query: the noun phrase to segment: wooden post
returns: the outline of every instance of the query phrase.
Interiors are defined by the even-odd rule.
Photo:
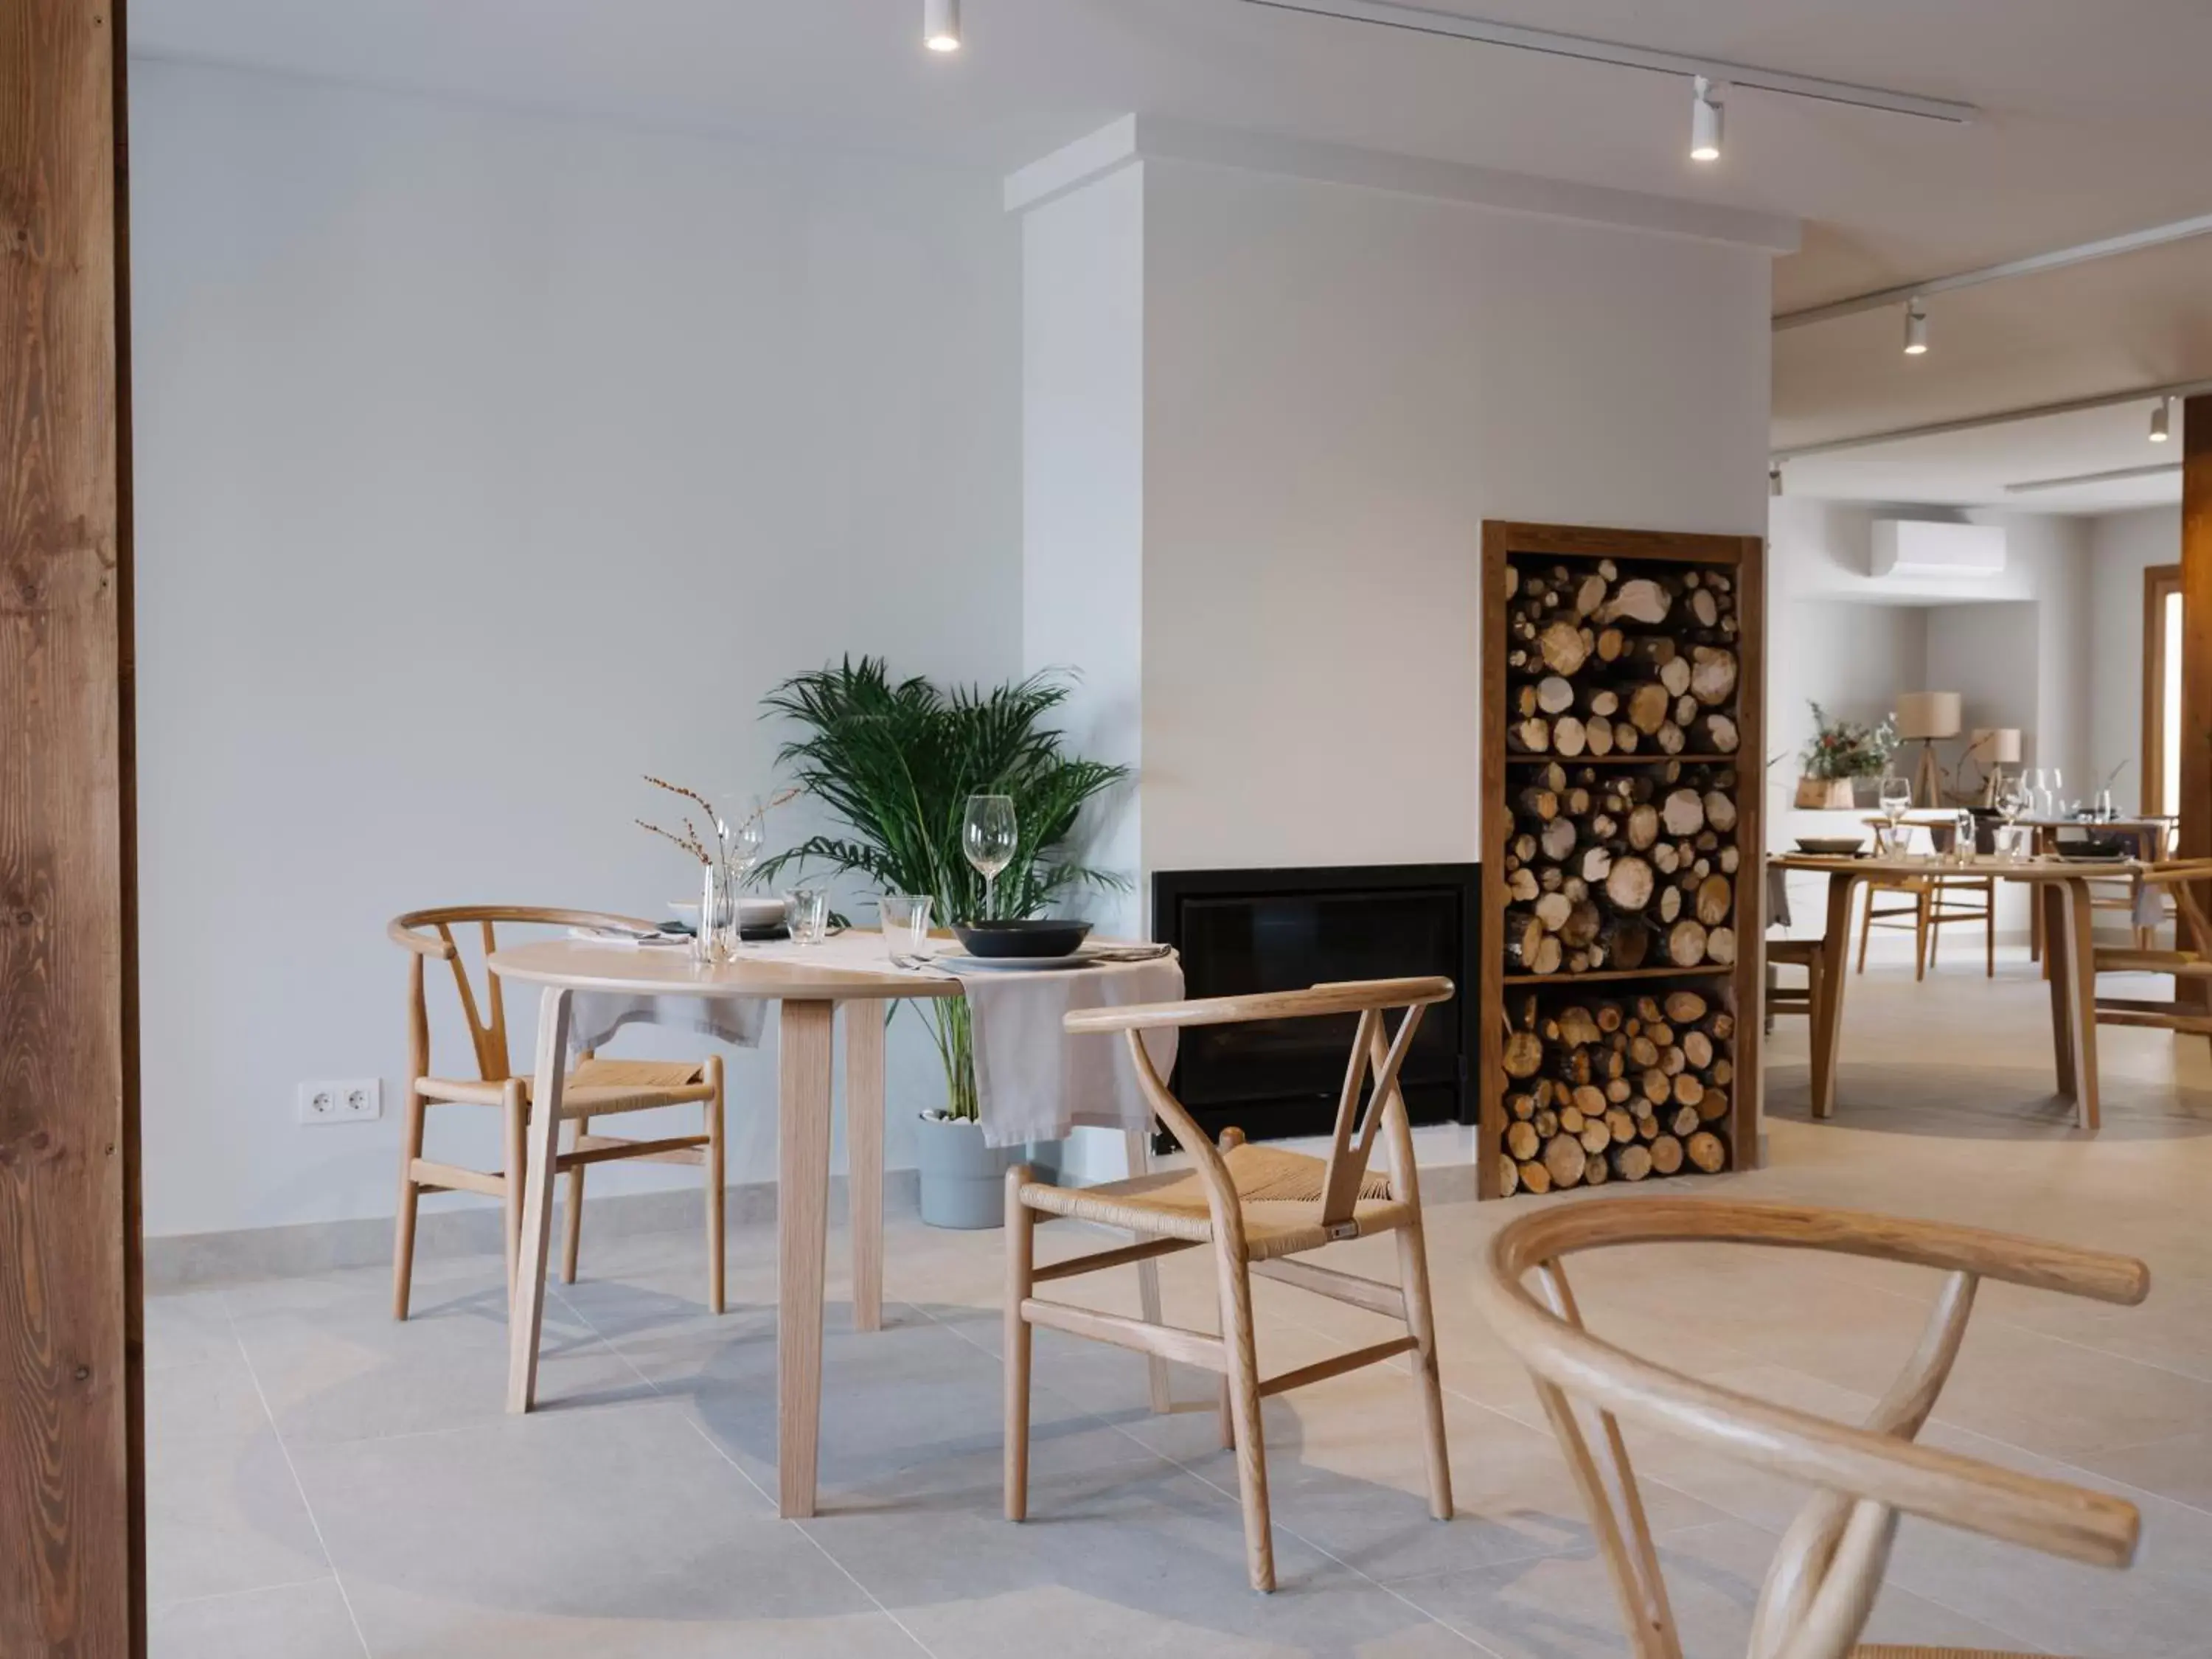
[[[0,1654],[118,1659],[145,1652],[142,1328],[140,1313],[135,878],[123,6],[116,0],[10,0],[0,11]]]
[[[2184,599],[2178,858],[2212,857],[2212,395],[2198,395],[2184,404],[2181,589]],[[2209,988],[2203,981],[2177,981],[2176,1001],[2204,1001]]]

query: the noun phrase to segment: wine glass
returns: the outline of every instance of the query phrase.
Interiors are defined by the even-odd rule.
[[[2045,774],[2041,768],[2027,769],[2021,775],[2021,787],[2025,792],[2027,811],[2038,815],[2043,814],[2045,789]]]
[[[1894,775],[1885,775],[1881,781],[1878,799],[1888,824],[1887,851],[1899,851],[1899,830],[1912,799],[1911,785],[1905,780]]]
[[[759,860],[765,838],[766,805],[757,794],[744,796],[743,814],[735,819],[719,814],[714,824],[728,896],[728,954],[734,954],[742,939],[740,895],[747,877]]]
[[[2061,813],[2063,786],[2062,769],[2053,766],[2048,772],[2050,797],[2049,801],[2049,816],[2057,817]]]
[[[1955,814],[1954,846],[1957,861],[1962,864],[1970,863],[1977,850],[1977,825],[1972,811],[1961,807]]]
[[[1014,800],[1009,795],[975,794],[968,798],[963,824],[963,846],[967,860],[986,880],[986,891],[981,920],[992,920],[994,909],[995,879],[1012,861],[1017,847],[1018,828]]]

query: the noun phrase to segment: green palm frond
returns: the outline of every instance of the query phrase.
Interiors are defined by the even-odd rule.
[[[894,681],[884,659],[863,657],[793,677],[764,698],[766,711],[790,720],[799,730],[779,750],[778,764],[835,819],[838,832],[815,836],[763,861],[755,878],[770,882],[789,869],[810,866],[864,877],[883,890],[930,896],[939,921],[967,920],[981,914],[985,883],[966,861],[962,845],[966,803],[974,793],[1005,793],[1014,799],[1019,832],[1015,857],[997,879],[996,909],[1001,916],[1035,916],[1079,887],[1124,888],[1127,878],[1076,862],[1066,851],[1085,809],[1131,776],[1127,768],[1067,756],[1060,732],[1046,722],[1071,694],[1068,677],[1048,672],[994,687],[957,686],[944,690],[919,677]],[[964,1006],[953,999],[928,1005],[957,1116],[974,1115],[971,1050]]]

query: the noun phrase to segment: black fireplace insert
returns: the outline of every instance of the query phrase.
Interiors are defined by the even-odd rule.
[[[1152,894],[1153,937],[1178,948],[1190,998],[1301,988],[1322,981],[1440,975],[1454,981],[1459,994],[1427,1010],[1401,1073],[1402,1090],[1413,1122],[1474,1121],[1476,1043],[1474,1009],[1479,922],[1478,866],[1449,864],[1155,872]],[[1348,1016],[1184,1030],[1171,1087],[1209,1137],[1232,1125],[1255,1139],[1323,1134],[1331,1129],[1357,1019]]]

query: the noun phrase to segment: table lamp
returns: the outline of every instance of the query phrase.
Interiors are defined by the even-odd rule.
[[[1896,726],[1900,738],[1919,741],[1923,745],[1914,771],[1912,794],[1914,804],[1942,807],[1941,770],[1933,749],[1935,740],[1956,737],[1962,729],[1962,695],[1957,692],[1919,691],[1900,694],[1897,700]]]
[[[2019,764],[2022,755],[2022,732],[2017,728],[1974,728],[1971,733],[1966,756],[1973,760],[1984,776],[1984,807],[1996,807],[2006,766]]]

